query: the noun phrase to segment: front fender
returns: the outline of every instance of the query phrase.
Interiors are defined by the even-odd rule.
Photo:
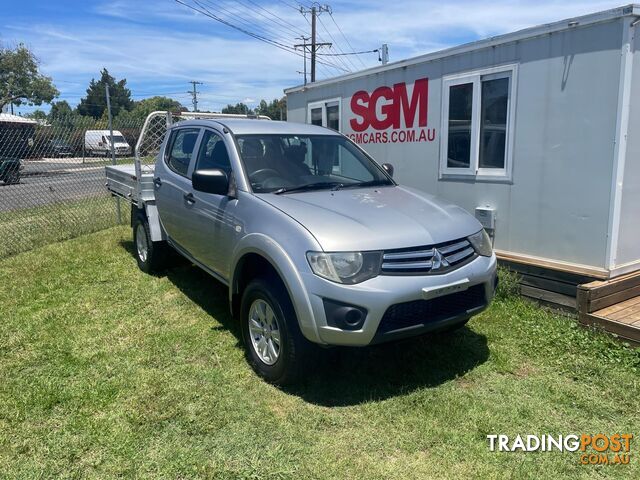
[[[321,343],[311,306],[310,300],[299,271],[283,247],[271,238],[266,235],[258,233],[252,233],[242,238],[234,250],[233,254],[229,293],[229,300],[232,305],[232,295],[238,291],[238,265],[243,256],[251,253],[260,255],[270,263],[279,275],[286,287],[295,310],[300,328],[304,336],[309,340],[316,343]]]

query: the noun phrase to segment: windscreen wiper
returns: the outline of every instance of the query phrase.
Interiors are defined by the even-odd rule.
[[[367,181],[352,183],[347,183],[342,185],[341,188],[357,188],[365,187],[382,186],[393,185],[393,183],[385,179],[380,180],[375,180]]]
[[[311,183],[293,187],[283,187],[271,192],[277,195],[285,193],[297,192],[306,191],[317,190],[340,187],[345,186],[339,182],[319,182],[317,183]]]

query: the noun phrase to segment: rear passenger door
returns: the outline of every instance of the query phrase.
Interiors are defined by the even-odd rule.
[[[236,216],[238,200],[228,196],[194,191],[195,202],[192,210],[198,224],[197,232],[194,234],[192,247],[194,258],[226,279],[230,277],[229,264],[232,252],[236,239],[240,234],[236,229],[240,224]],[[223,169],[231,180],[234,174],[229,157],[229,148],[220,134],[213,130],[205,129],[200,144],[194,170]]]
[[[194,154],[201,132],[201,128],[186,127],[172,130],[164,152],[164,157],[156,162],[156,168],[154,176],[154,185],[155,197],[160,219],[164,229],[171,241],[191,254],[190,245],[196,224],[193,211],[193,191],[190,177],[193,169]]]

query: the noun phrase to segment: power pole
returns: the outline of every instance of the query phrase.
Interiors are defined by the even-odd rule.
[[[294,48],[298,48],[302,47],[303,51],[304,66],[303,70],[304,78],[304,85],[308,84],[307,83],[307,66],[306,62],[307,44],[307,40],[309,40],[309,37],[307,37],[302,36],[296,38],[299,39],[303,41],[303,44],[298,44],[294,45]]]
[[[109,141],[110,151],[113,165],[117,164],[116,163],[115,152],[115,144],[113,131],[112,118],[111,106],[110,97],[109,86],[108,83],[105,87],[106,102],[107,106],[108,118],[108,127],[110,136]],[[116,196],[116,201],[117,217],[118,225],[122,223],[121,207],[120,203],[120,199]]]
[[[196,112],[198,111],[197,89],[197,85],[201,85],[204,83],[196,81],[191,81],[188,83],[191,83],[193,87],[192,91],[187,91],[192,97],[193,111]]]
[[[299,11],[304,15],[311,13],[311,43],[310,47],[311,57],[311,83],[315,82],[316,74],[316,53],[319,48],[326,46],[331,46],[332,44],[328,42],[324,43],[318,43],[316,39],[317,34],[316,29],[316,17],[323,12],[331,12],[329,5],[314,5],[308,10],[301,6]],[[306,41],[305,43],[305,49],[306,47]]]

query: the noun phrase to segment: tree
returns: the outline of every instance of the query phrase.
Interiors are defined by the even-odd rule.
[[[97,119],[101,117],[105,114],[107,105],[106,101],[105,86],[109,86],[110,93],[111,111],[113,116],[117,115],[123,110],[128,111],[133,108],[133,102],[131,98],[131,92],[126,86],[126,79],[117,80],[107,72],[109,71],[105,68],[101,72],[101,76],[100,80],[96,81],[92,79],[86,91],[88,95],[80,101],[77,110],[81,115],[90,116]]]
[[[235,105],[228,105],[222,109],[221,113],[226,114],[251,114],[254,112],[248,106],[243,103],[238,103]]]
[[[122,110],[118,116],[118,120],[121,121],[144,120],[152,111],[169,111],[173,112],[180,111],[184,111],[188,110],[177,101],[168,97],[160,96],[155,96],[149,98],[134,102],[133,107],[130,111]]]
[[[37,109],[24,115],[25,117],[30,119],[42,121],[46,121],[47,119],[47,115],[43,110]]]
[[[39,62],[31,51],[24,44],[20,44],[13,49],[0,46],[0,111],[6,105],[12,103],[16,105],[41,105],[52,101],[60,93],[53,84],[51,78],[39,73]]]
[[[261,102],[254,112],[258,115],[264,115],[268,116],[273,120],[286,120],[286,97],[284,97],[279,100],[275,98],[269,105],[265,100],[261,100]]]
[[[65,99],[61,101],[51,103],[51,108],[49,113],[49,117],[52,118],[69,117],[73,115],[73,110]]]

